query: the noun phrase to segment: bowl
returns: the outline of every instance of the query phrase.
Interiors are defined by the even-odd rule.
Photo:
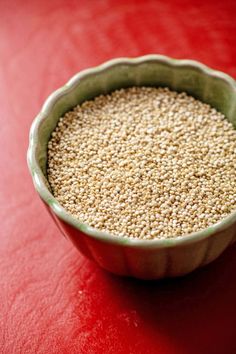
[[[52,195],[47,179],[47,144],[52,132],[56,126],[59,118],[75,106],[100,94],[105,94],[117,89],[132,86],[166,86],[173,90],[184,91],[221,111],[236,127],[236,85],[234,80],[229,76],[221,72],[213,70],[198,62],[191,60],[178,60],[159,55],[147,55],[139,58],[120,58],[111,60],[99,66],[85,70],[75,75],[62,87],[51,94],[44,104],[40,112],[33,122],[30,132],[28,155],[28,164],[35,188],[54,220],[65,237],[71,240],[77,249],[90,259],[94,261],[103,268],[115,274],[145,279],[157,279],[184,275],[215,260],[236,238],[236,211],[217,223],[203,230],[176,238],[164,239],[143,240],[111,235],[93,228],[81,222],[66,211]]]

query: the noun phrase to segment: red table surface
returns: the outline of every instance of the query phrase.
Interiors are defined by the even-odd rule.
[[[99,64],[110,58],[124,56],[136,56],[149,53],[160,53],[175,57],[196,59],[236,77],[236,1],[160,1],[68,1],[64,0],[38,1],[21,1],[1,0],[0,5],[0,98],[1,102],[0,155],[0,212],[1,220],[0,243],[0,353],[8,354],[21,353],[92,353],[117,354],[121,353],[208,354],[236,354],[236,245],[231,247],[214,263],[184,278],[154,282],[149,282],[121,278],[110,275],[85,258],[67,241],[60,234],[35,192],[26,165],[26,153],[31,122],[49,93],[63,84],[75,73],[85,68]]]

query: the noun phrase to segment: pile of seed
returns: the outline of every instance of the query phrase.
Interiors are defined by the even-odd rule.
[[[101,95],[90,101],[86,101],[61,117],[48,145],[48,178],[53,194],[64,208],[75,217],[91,226],[112,234],[145,239],[178,237],[207,227],[225,217],[236,208],[236,181],[235,177],[236,161],[236,132],[225,116],[209,106],[184,93],[178,93],[165,88],[134,87],[115,91],[108,95]]]

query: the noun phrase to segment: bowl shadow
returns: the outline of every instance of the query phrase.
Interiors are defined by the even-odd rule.
[[[152,339],[159,334],[167,338],[170,342],[174,343],[174,347],[178,349],[177,353],[196,354],[231,354],[236,353],[236,304],[235,306],[236,292],[235,274],[236,268],[236,256],[235,258],[236,245],[232,245],[224,254],[211,264],[195,271],[191,274],[180,278],[160,280],[161,281],[146,281],[127,278],[122,278],[108,274],[105,275],[105,280],[109,288],[109,292],[115,297],[122,296],[124,313],[130,314],[130,321],[135,321],[137,328],[140,324]]]

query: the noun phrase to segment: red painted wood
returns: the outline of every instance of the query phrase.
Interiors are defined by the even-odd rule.
[[[52,0],[48,1],[12,0],[0,0],[0,99],[1,103],[0,154],[0,215],[1,221],[0,246],[0,354],[31,353],[68,353],[193,354],[236,354],[236,287],[235,283],[236,263],[236,246],[232,246],[224,255],[211,265],[185,278],[158,282],[144,282],[119,278],[108,274],[86,259],[60,234],[34,191],[26,165],[26,151],[28,143],[28,131],[33,118],[50,92],[61,85],[79,70],[118,56],[135,56],[147,53],[160,53],[179,58],[194,58],[236,77],[236,23],[235,18],[236,4],[234,0],[217,1],[181,0],[163,1],[159,0],[87,1]]]

